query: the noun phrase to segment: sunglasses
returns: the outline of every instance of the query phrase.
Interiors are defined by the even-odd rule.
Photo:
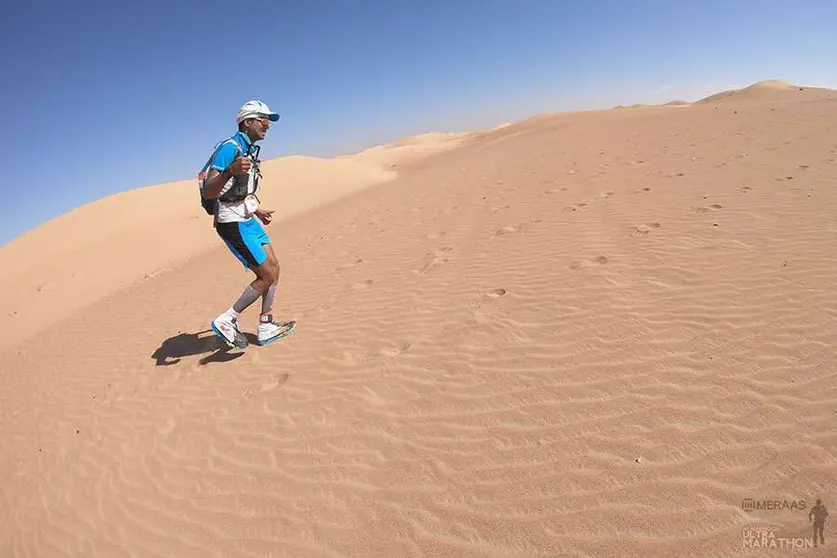
[[[265,117],[257,117],[259,118],[253,117],[255,118],[251,118],[251,119],[259,122],[262,126],[263,127],[268,127],[270,122],[269,118]]]

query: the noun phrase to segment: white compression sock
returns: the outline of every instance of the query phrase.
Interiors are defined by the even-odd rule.
[[[262,299],[261,314],[268,314],[272,310],[274,301],[277,284],[273,283],[269,288],[264,295]]]
[[[239,298],[227,312],[230,315],[237,318],[239,314],[256,301],[262,294],[255,290],[252,285],[248,285]]]

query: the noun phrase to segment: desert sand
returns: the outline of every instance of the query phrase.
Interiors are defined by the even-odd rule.
[[[70,212],[0,248],[0,414],[2,422],[0,557],[511,557],[788,556],[789,549],[743,549],[747,527],[773,525],[777,538],[811,539],[808,511],[817,497],[837,511],[837,161],[837,92],[770,81],[693,102],[541,115],[486,131],[420,136],[333,160],[297,157],[266,162],[262,201],[278,213],[268,229],[282,266],[276,317],[299,320],[295,335],[265,347],[222,351],[208,323],[235,300],[252,277],[222,245],[198,202],[194,180],[132,190]],[[805,509],[744,509],[743,500],[805,501]],[[826,556],[836,545],[833,519],[826,524],[824,549],[795,549],[790,555]],[[254,339],[259,303],[246,310],[241,325]]]

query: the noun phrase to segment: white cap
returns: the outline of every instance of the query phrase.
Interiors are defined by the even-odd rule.
[[[264,102],[257,100],[251,100],[242,105],[238,112],[236,122],[238,124],[249,118],[268,117],[270,121],[277,121],[279,118],[279,114],[270,110],[270,109]]]

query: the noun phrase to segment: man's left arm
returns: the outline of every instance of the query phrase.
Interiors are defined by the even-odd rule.
[[[272,220],[272,215],[275,211],[273,210],[256,209],[255,215],[261,220],[264,225],[268,225]]]

